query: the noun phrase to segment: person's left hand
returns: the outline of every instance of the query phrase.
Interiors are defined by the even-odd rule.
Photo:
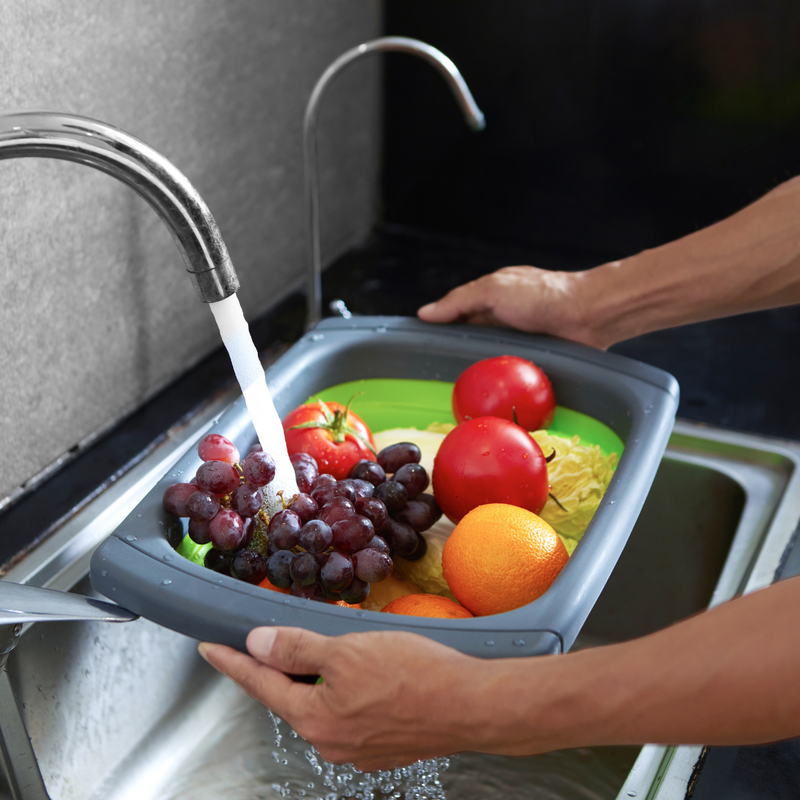
[[[363,772],[403,766],[425,759],[478,748],[478,736],[492,726],[479,709],[481,693],[475,690],[483,684],[484,662],[417,635],[403,632],[374,632],[328,637],[300,629],[261,627],[250,632],[246,642],[249,655],[222,645],[200,644],[200,653],[210,664],[242,686],[245,691],[290,724],[299,735],[317,747],[323,759],[336,763],[352,763]],[[322,675],[324,682],[314,685],[294,681],[288,675]]]

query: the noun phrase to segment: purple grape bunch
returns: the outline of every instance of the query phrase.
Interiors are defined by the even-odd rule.
[[[189,518],[188,536],[198,544],[212,544],[205,556],[205,567],[257,585],[265,581],[296,596],[321,601],[361,602],[368,597],[371,585],[392,575],[394,556],[415,560],[423,557],[428,547],[422,534],[442,516],[432,495],[424,493],[431,481],[420,463],[420,449],[412,443],[395,444],[382,450],[375,461],[358,461],[344,481],[320,472],[315,458],[302,452],[291,456],[300,492],[269,520],[263,509],[260,489],[275,478],[275,461],[256,444],[241,464],[234,444],[214,433],[202,439],[197,449],[203,461],[193,482],[171,485],[164,494],[164,507],[169,513]]]
[[[400,557],[410,561],[420,560],[427,552],[427,542],[422,533],[427,530],[441,518],[442,512],[432,494],[425,493],[431,482],[426,470],[420,463],[421,453],[418,446],[410,442],[401,442],[387,447],[380,451],[375,462],[363,460],[354,465],[349,476],[350,480],[369,482],[372,487],[370,498],[359,501],[379,510],[382,505],[386,516],[378,527],[378,534],[385,542],[392,558]]]
[[[238,450],[230,440],[218,434],[207,434],[198,444],[198,453],[202,462],[191,482],[173,484],[166,489],[163,498],[163,505],[166,511],[176,516],[188,518],[188,535],[197,545],[212,544],[205,557],[205,565],[215,570],[252,583],[259,583],[266,574],[266,559],[252,544],[258,528],[266,526],[265,514],[262,510],[263,498],[261,489],[274,480],[276,466],[273,458],[256,445],[241,462]]]

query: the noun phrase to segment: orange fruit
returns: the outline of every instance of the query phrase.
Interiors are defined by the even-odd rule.
[[[290,594],[290,590],[288,589],[278,587],[271,583],[268,578],[264,578],[258,585],[263,588],[284,594]],[[335,601],[333,600],[327,600],[328,604],[333,604],[349,608],[357,609],[361,609],[361,604],[349,604],[342,600]]]
[[[357,603],[355,604],[350,604],[342,600],[334,601],[336,600],[327,600],[326,602],[329,604],[334,604],[338,606],[354,609],[361,609],[361,605]]]
[[[503,613],[531,603],[548,589],[568,560],[568,553],[563,543],[551,526],[534,513],[516,506],[505,504],[487,504],[477,507],[465,515],[448,538],[443,548],[442,565],[444,578],[459,602],[476,616]]]
[[[462,606],[446,597],[430,594],[413,594],[400,597],[390,602],[383,608],[382,612],[406,615],[452,619],[473,617],[472,613]]]
[[[289,589],[281,588],[276,586],[270,582],[268,578],[265,577],[258,585],[262,588],[268,589],[274,591],[284,594],[290,594]]]

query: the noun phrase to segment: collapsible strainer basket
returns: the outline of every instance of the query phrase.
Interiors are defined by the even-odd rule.
[[[470,326],[433,326],[409,318],[364,317],[325,320],[297,343],[267,371],[267,382],[281,417],[313,395],[348,401],[354,387],[341,385],[360,380],[357,411],[374,430],[398,427],[426,428],[429,423],[450,421],[449,386],[473,362],[497,355],[516,355],[537,363],[550,377],[559,406],[551,432],[566,436],[581,435],[581,442],[621,453],[618,466],[602,502],[575,551],[549,590],[530,605],[502,614],[461,620],[432,619],[354,610],[280,594],[224,576],[191,561],[175,552],[185,531],[162,507],[162,496],[177,472],[192,476],[201,462],[195,451],[185,456],[161,479],[113,534],[94,553],[91,565],[91,583],[100,592],[130,610],[157,623],[200,640],[224,643],[243,650],[248,632],[259,625],[293,625],[331,635],[370,630],[406,630],[416,632],[470,654],[483,657],[502,657],[564,652],[570,648],[616,564],[643,505],[668,441],[677,409],[678,385],[671,375],[639,362],[561,340]],[[257,438],[242,398],[223,413],[211,431],[225,435],[244,453]]]

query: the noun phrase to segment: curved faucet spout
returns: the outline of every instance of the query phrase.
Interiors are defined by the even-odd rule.
[[[450,87],[470,127],[477,132],[485,128],[485,119],[455,64],[439,50],[421,41],[405,37],[382,37],[360,45],[344,53],[329,65],[317,82],[307,104],[304,121],[304,144],[306,200],[310,249],[310,262],[307,294],[307,329],[314,327],[321,320],[321,258],[319,220],[319,191],[318,158],[316,146],[316,121],[320,100],[328,84],[340,70],[362,56],[375,52],[403,52],[418,56],[432,65],[440,72]]]
[[[217,225],[203,200],[185,176],[169,161],[148,145],[123,131],[98,120],[54,112],[23,112],[0,115],[0,159],[23,157],[48,157],[81,163],[107,173],[131,187],[153,207],[168,227],[179,248],[200,299],[207,303],[217,302],[235,293],[240,285]]]

